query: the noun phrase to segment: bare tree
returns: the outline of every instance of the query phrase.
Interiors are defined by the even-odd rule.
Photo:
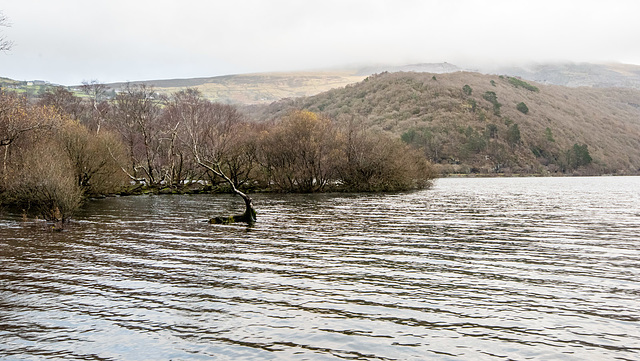
[[[335,165],[342,154],[339,144],[340,137],[336,129],[328,118],[308,111],[294,111],[287,115],[277,124],[270,129],[262,139],[260,155],[262,164],[266,169],[270,177],[269,182],[282,191],[305,192],[320,192],[335,178]]]
[[[224,170],[228,172],[228,176],[233,182],[236,187],[244,186],[251,182],[255,182],[256,176],[257,164],[258,139],[259,131],[255,124],[244,122],[235,126],[232,133],[228,137],[228,146],[221,160]]]
[[[253,206],[252,199],[238,188],[234,182],[223,170],[222,163],[225,153],[230,148],[232,130],[241,120],[242,116],[234,106],[212,103],[202,98],[198,91],[188,90],[175,96],[181,100],[180,109],[174,109],[176,119],[180,119],[183,123],[185,131],[186,141],[189,145],[196,164],[227,183],[230,187],[233,193],[239,195],[245,203],[245,213],[229,217],[218,217],[210,219],[210,223],[221,223],[244,222],[250,224],[256,222],[256,212]]]
[[[166,166],[164,170],[165,174],[164,177],[168,182],[171,187],[180,188],[184,185],[184,181],[188,173],[185,168],[185,153],[182,148],[178,138],[180,131],[180,121],[174,122],[171,121],[172,119],[165,116],[163,119],[165,123],[163,124],[166,126],[164,134],[160,140],[163,144],[165,158],[163,162]]]
[[[119,190],[125,182],[124,176],[116,159],[109,154],[121,149],[120,140],[113,134],[104,130],[99,134],[94,133],[75,120],[67,120],[60,128],[57,133],[58,142],[70,160],[77,184],[82,189],[83,194],[91,196],[95,195],[110,194]]]
[[[82,99],[74,94],[63,86],[56,86],[55,88],[47,90],[43,95],[38,104],[57,108],[60,112],[65,114],[78,121],[82,112],[83,112]]]
[[[200,115],[199,108],[204,103],[199,92],[195,89],[186,89],[175,93],[172,95],[163,111],[163,122],[164,126],[168,131],[164,138],[166,145],[166,157],[168,166],[167,173],[167,177],[175,187],[181,187],[191,169],[184,168],[192,168],[187,164],[191,158],[186,155],[190,153],[190,148],[184,132],[184,125],[187,120]]]
[[[160,130],[159,120],[160,108],[153,89],[144,85],[134,86],[128,85],[125,90],[117,95],[113,107],[113,114],[112,125],[121,136],[128,147],[130,167],[131,172],[127,172],[131,179],[137,181],[141,180],[140,174],[149,186],[157,186],[162,180],[158,157],[160,145]]]
[[[107,89],[106,85],[95,80],[83,81],[81,88],[84,93],[89,96],[90,106],[91,109],[89,118],[92,127],[95,127],[96,133],[100,132],[102,122],[106,114],[106,110],[103,103],[105,99]]]
[[[9,152],[9,147],[26,134],[40,129],[53,127],[60,122],[60,116],[54,108],[45,106],[39,106],[35,107],[30,105],[26,98],[12,93],[8,93],[0,92],[0,146],[4,147],[3,164],[3,179],[6,180],[7,172],[7,164]]]
[[[56,134],[63,120],[56,107],[30,104],[24,97],[0,92],[0,144],[4,149],[2,171],[3,175],[0,184],[0,200],[4,203],[22,207],[29,212],[34,211],[48,220],[64,222],[82,202],[82,190],[75,181],[72,164],[58,141]]]
[[[34,212],[47,220],[59,223],[63,223],[70,218],[74,211],[78,209],[82,202],[82,191],[75,180],[72,164],[56,141],[44,137],[37,142],[33,142],[27,146],[21,148],[13,167],[12,176],[7,184],[7,198],[14,204],[24,208],[29,213]]]
[[[0,35],[0,51],[7,51],[11,49],[13,45],[13,42],[8,40],[3,36]],[[5,15],[0,11],[0,27],[9,27],[10,25]]]

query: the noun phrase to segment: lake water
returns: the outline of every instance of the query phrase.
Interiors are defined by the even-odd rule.
[[[76,359],[81,360],[622,360],[640,360],[640,177],[600,177],[596,178],[553,178],[439,179],[431,190],[402,194],[254,195],[259,220],[254,226],[206,224],[207,217],[237,213],[242,200],[229,196],[148,196],[112,198],[91,202],[68,230],[53,233],[42,225],[6,213],[0,220],[0,360]]]

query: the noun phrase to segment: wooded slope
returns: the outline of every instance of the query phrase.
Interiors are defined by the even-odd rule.
[[[626,88],[574,88],[525,82],[517,78],[466,72],[443,74],[415,73],[384,73],[371,76],[361,82],[313,96],[280,101],[264,107],[255,107],[248,110],[255,118],[264,120],[280,116],[292,109],[304,109],[325,114],[338,121],[356,121],[367,127],[394,134],[422,149],[427,157],[440,166],[442,172],[483,173],[521,173],[636,174],[640,172],[640,91]]]

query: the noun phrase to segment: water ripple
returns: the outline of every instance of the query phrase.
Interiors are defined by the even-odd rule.
[[[85,360],[307,359],[322,360],[501,360],[505,359],[624,360],[640,359],[640,250],[640,177],[600,178],[440,179],[431,191],[400,194],[255,195],[260,221],[254,226],[208,224],[204,221],[212,215],[236,212],[241,200],[228,196],[146,196],[108,199],[92,202],[69,230],[54,233],[10,215],[0,223],[0,358],[12,360],[66,359]]]

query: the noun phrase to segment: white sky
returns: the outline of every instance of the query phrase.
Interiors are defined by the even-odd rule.
[[[0,53],[0,76],[20,80],[44,80],[67,85],[95,79],[104,82],[200,77],[242,73],[317,69],[348,65],[399,64],[426,62],[447,62],[463,66],[482,66],[495,63],[562,61],[616,62],[640,64],[640,1],[636,0],[423,0],[221,0],[0,0],[0,9],[13,25],[9,28],[0,28],[0,32],[16,44],[10,52]]]

